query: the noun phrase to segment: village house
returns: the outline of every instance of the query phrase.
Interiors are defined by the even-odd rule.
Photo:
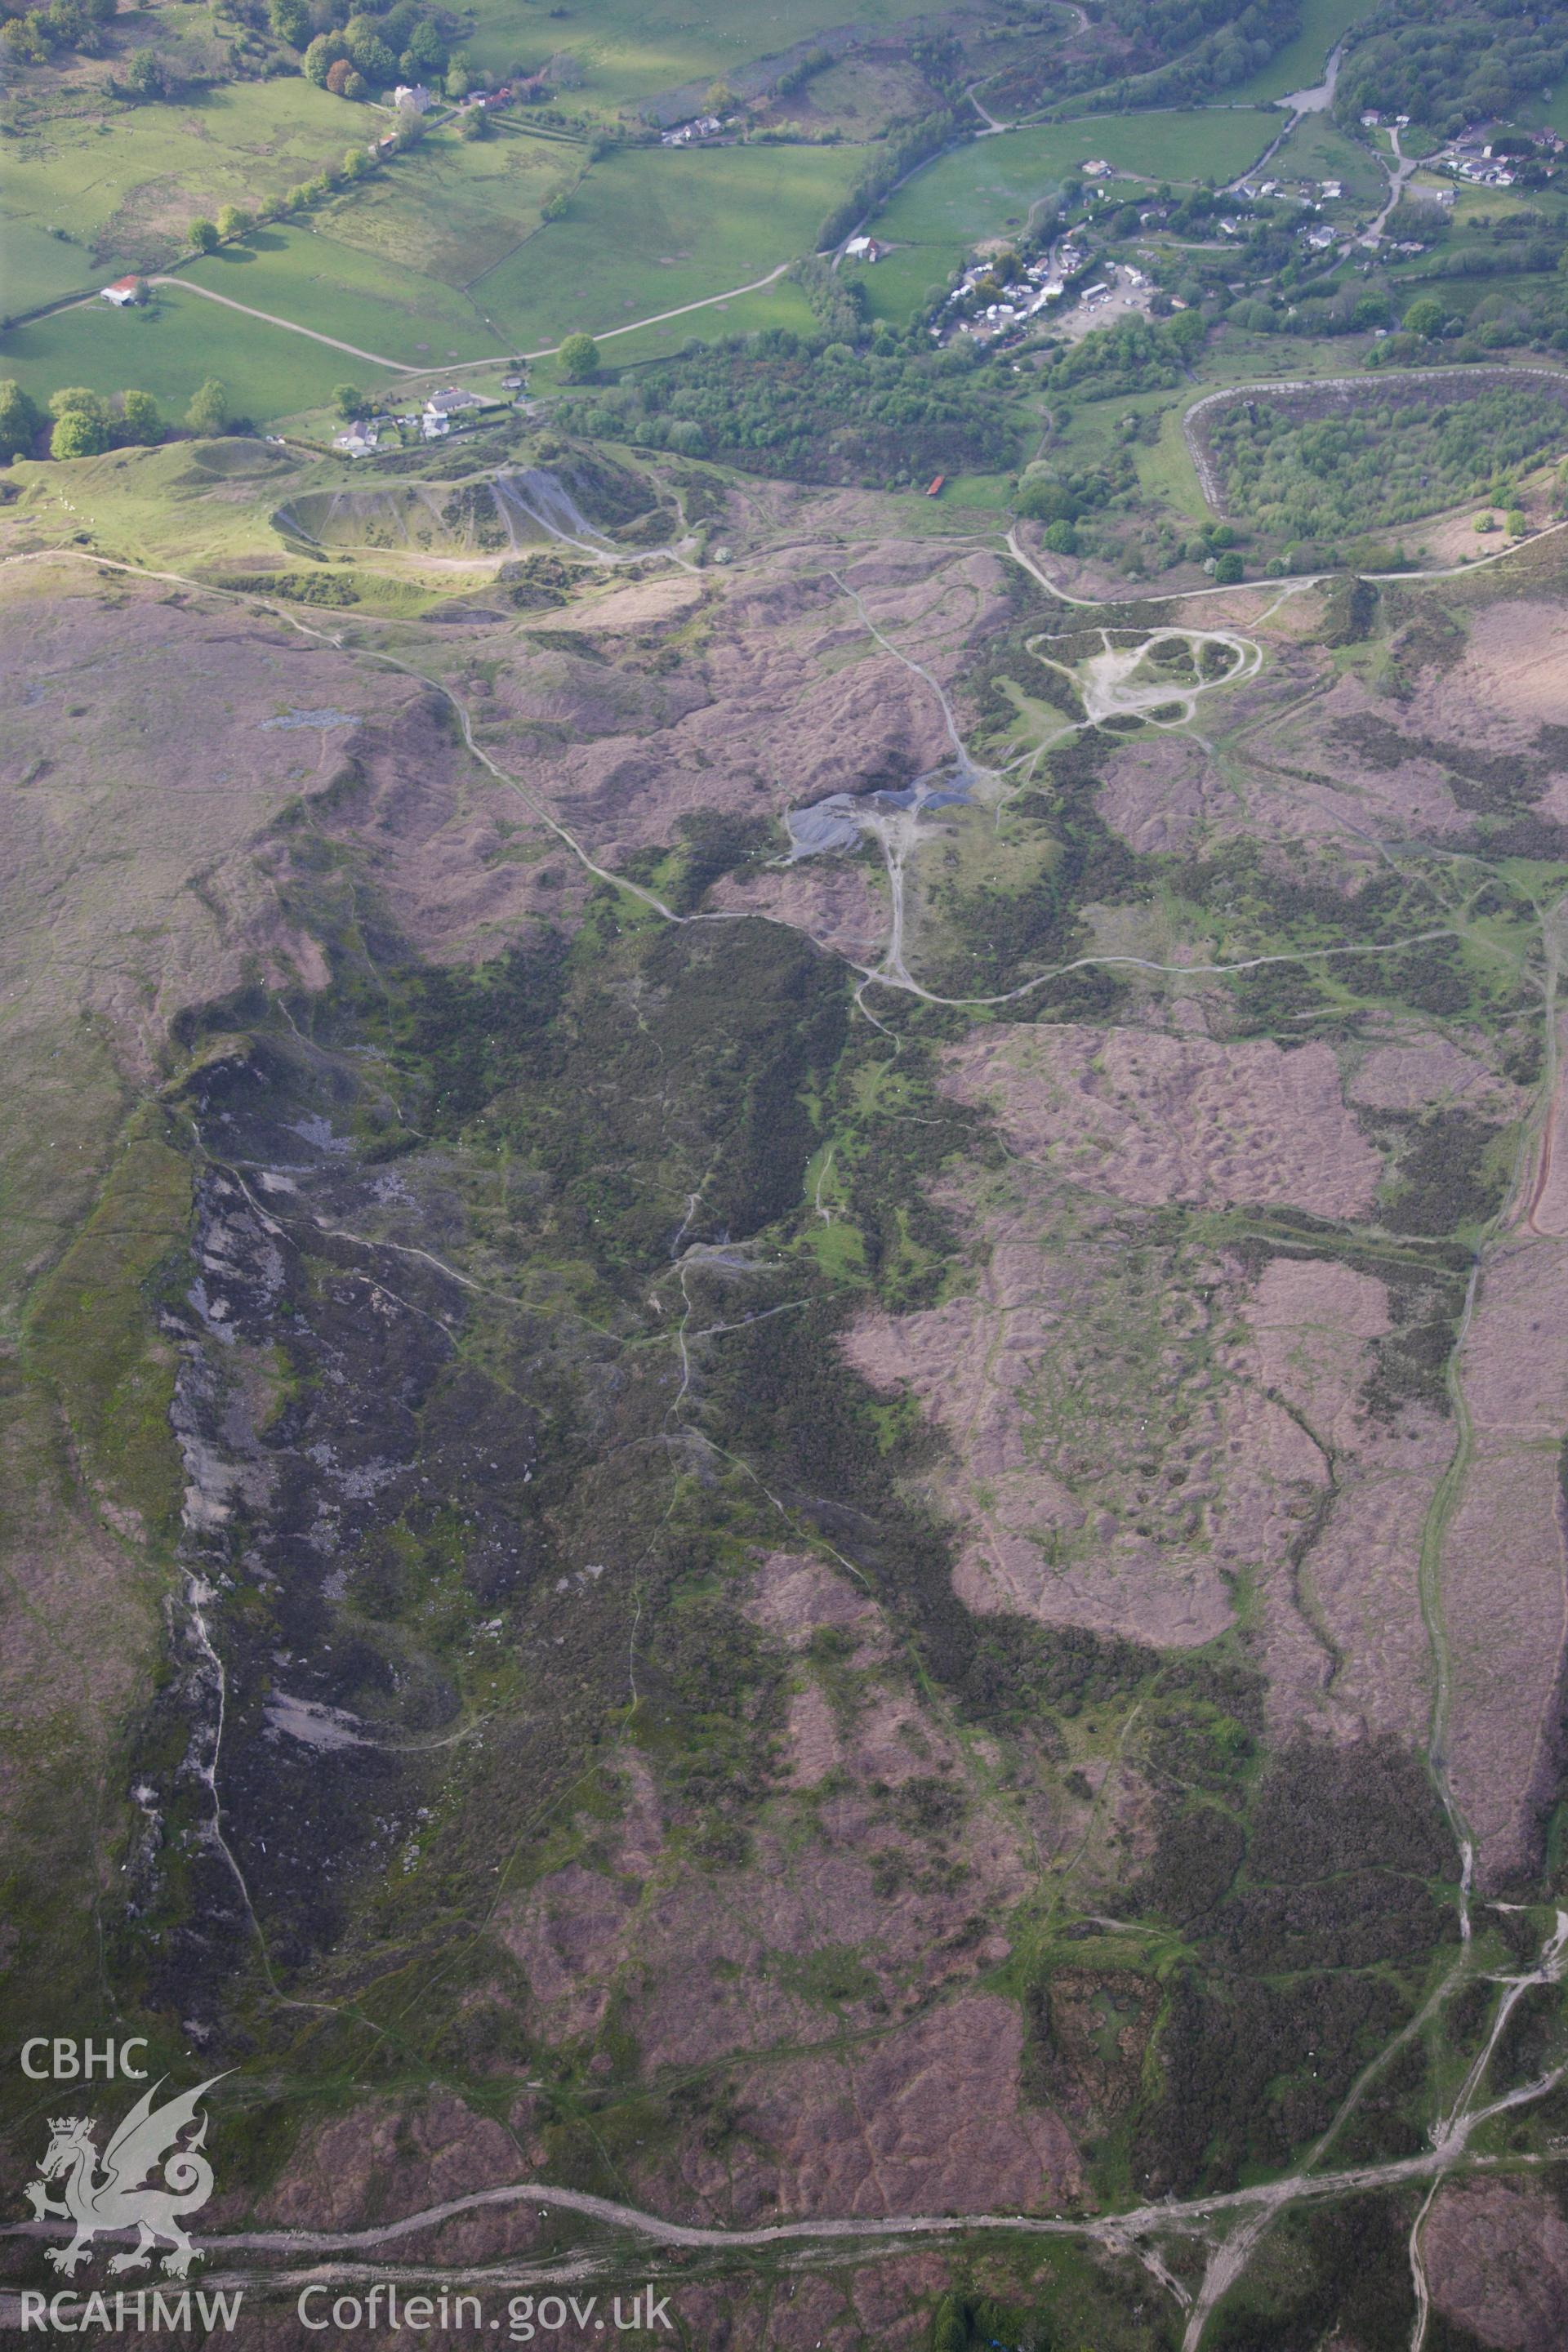
[[[136,305],[142,297],[142,280],[132,275],[123,277],[100,289],[101,299],[117,307],[128,307]]]
[[[432,94],[426,87],[421,84],[395,86],[394,93],[394,103],[398,110],[422,116],[429,110],[434,102]]]

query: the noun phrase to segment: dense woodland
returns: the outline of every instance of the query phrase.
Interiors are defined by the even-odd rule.
[[[1514,389],[1500,386],[1429,401],[1405,398],[1308,420],[1285,403],[1238,399],[1219,408],[1208,430],[1227,510],[1287,541],[1336,538],[1361,529],[1401,524],[1485,490],[1494,478],[1531,463],[1562,442],[1565,411],[1548,385]]]
[[[1415,121],[1449,136],[1472,123],[1511,114],[1520,104],[1559,84],[1568,69],[1568,8],[1551,0],[1526,12],[1513,0],[1384,0],[1353,30],[1336,89],[1334,111],[1342,123],[1352,124],[1365,107],[1407,113]]]
[[[752,339],[732,338],[636,375],[613,391],[586,397],[572,416],[578,429],[715,458],[743,468],[805,481],[876,483],[943,472],[998,469],[1014,461],[1016,432],[1004,390],[975,366],[975,354],[920,352],[885,338],[864,351],[840,341],[803,341],[785,330],[769,330]]]

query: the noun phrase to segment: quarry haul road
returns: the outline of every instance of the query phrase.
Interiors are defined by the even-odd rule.
[[[1115,2252],[1143,2258],[1139,2241],[1167,2235],[1207,2234],[1205,2224],[1253,2216],[1268,2219],[1288,2203],[1328,2200],[1372,2189],[1438,2180],[1447,2170],[1529,2165],[1531,2158],[1468,2157],[1467,2143],[1475,2128],[1549,2093],[1567,2070],[1561,2069],[1457,2117],[1433,2147],[1415,2156],[1314,2175],[1300,2174],[1197,2200],[1157,2202],[1112,2215],[1083,2219],[993,2212],[796,2221],[731,2231],[682,2223],[621,2202],[544,2182],[516,2183],[468,2193],[380,2225],[355,2231],[282,2230],[215,2234],[197,2243],[202,2256],[277,2253],[285,2257],[372,2253],[468,2213],[533,2203],[544,2217],[552,2209],[573,2212],[655,2247],[730,2253],[762,2248],[855,2246],[997,2232],[1092,2241]],[[432,2264],[427,2261],[399,2270],[409,2280],[438,2277],[451,2286],[506,2281],[512,2268],[505,2261],[485,2264]],[[205,2274],[206,2284],[353,2280],[363,2268],[327,2263],[291,2275],[273,2270]],[[625,2260],[623,2250],[555,2259],[555,2265],[519,2264],[515,2274],[531,2283],[582,2278],[584,2262],[605,2267]],[[68,2234],[69,2224],[37,2221],[5,2225],[0,2236],[49,2240]],[[1542,1969],[1515,1981],[1519,1990],[1550,1979]],[[1568,1915],[1560,1915],[1553,1960],[1568,1933]],[[1160,2271],[1179,2297],[1183,2293],[1161,2263]],[[16,2297],[0,2297],[0,2321]],[[385,2276],[384,2263],[368,2274]]]

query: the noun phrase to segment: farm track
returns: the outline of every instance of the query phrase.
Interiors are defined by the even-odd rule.
[[[148,278],[149,284],[173,287],[202,297],[266,324],[292,332],[395,373],[411,383],[438,378],[443,380],[503,363],[503,354],[423,369],[363,349],[279,316],[254,308],[178,275],[161,274]],[[756,280],[633,321],[595,331],[595,340],[601,342],[658,325],[773,286],[792,265],[784,261]],[[531,362],[554,356],[563,346],[558,344],[521,352],[519,356]],[[57,308],[89,308],[98,295],[70,298]]]

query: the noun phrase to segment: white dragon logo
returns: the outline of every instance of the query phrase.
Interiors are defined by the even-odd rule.
[[[50,2143],[26,2193],[37,2220],[63,2219],[74,2224],[75,2235],[68,2248],[47,2250],[47,2262],[68,2275],[90,2256],[91,2241],[97,2234],[138,2230],[136,2246],[110,2260],[111,2273],[147,2267],[155,2245],[165,2242],[173,2249],[163,2260],[163,2271],[183,2278],[198,2255],[180,2219],[201,2209],[212,2193],[215,2174],[203,2150],[207,2125],[205,2114],[190,2141],[179,2147],[180,2135],[196,2119],[200,2101],[221,2074],[153,2109],[152,2102],[163,2081],[150,2088],[125,2116],[100,2157],[92,2138],[93,2122],[79,2116],[50,2119]],[[51,2202],[46,2183],[63,2181],[63,2202]]]

